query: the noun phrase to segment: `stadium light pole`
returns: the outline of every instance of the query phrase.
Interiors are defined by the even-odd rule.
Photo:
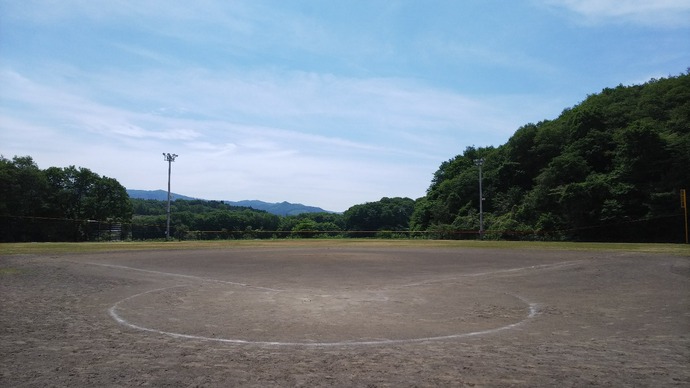
[[[684,215],[685,237],[685,243],[687,244],[689,243],[688,232],[688,209],[687,198],[686,189],[681,189],[680,193],[681,195],[681,208],[684,209]]]
[[[484,197],[483,199],[482,176],[482,167],[484,163],[484,158],[479,158],[474,161],[479,168],[479,210],[480,220],[479,235],[480,239],[483,239],[484,228],[483,225],[483,205]]]
[[[164,161],[168,161],[168,180],[167,203],[167,212],[166,235],[166,240],[170,239],[170,229],[171,207],[171,183],[170,185],[171,177],[171,164],[175,159],[179,155],[167,153],[163,153]]]

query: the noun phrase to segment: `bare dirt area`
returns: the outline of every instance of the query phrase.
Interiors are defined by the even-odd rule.
[[[362,386],[367,387],[438,386],[690,386],[690,257],[635,253],[449,248],[341,247],[334,246],[114,252],[109,253],[0,256],[0,387],[71,386],[158,386],[181,387],[208,386]]]

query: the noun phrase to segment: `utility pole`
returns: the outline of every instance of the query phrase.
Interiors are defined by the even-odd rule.
[[[174,159],[179,155],[167,153],[163,153],[164,161],[168,162],[168,181],[167,204],[167,214],[166,237],[167,241],[170,237],[170,230],[171,208],[171,187],[170,183],[171,173],[171,163],[176,160]]]
[[[484,199],[483,197],[482,178],[482,167],[484,163],[484,158],[474,160],[475,164],[479,167],[479,206],[480,222],[479,235],[480,239],[483,239],[484,230],[483,223],[483,203]]]
[[[684,213],[685,239],[685,243],[687,244],[689,243],[688,232],[688,209],[687,200],[686,189],[681,189],[680,193],[681,197],[681,208],[684,209]]]

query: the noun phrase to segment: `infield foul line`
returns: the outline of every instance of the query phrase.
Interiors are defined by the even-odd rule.
[[[226,284],[243,287],[264,290],[268,291],[279,292],[284,291],[282,290],[259,286],[254,286],[249,284],[215,279],[202,277],[191,275],[180,274],[151,270],[137,268],[119,265],[106,264],[98,263],[86,263],[92,265],[106,267],[122,269],[160,275],[170,276],[191,279]]]
[[[436,283],[447,282],[457,280],[463,278],[487,276],[492,275],[530,270],[546,269],[564,267],[578,264],[584,262],[581,260],[576,261],[570,261],[551,264],[533,265],[535,266],[513,268],[484,272],[465,274],[447,278],[439,279],[435,279],[395,286],[387,287],[390,288],[397,288],[412,287]]]

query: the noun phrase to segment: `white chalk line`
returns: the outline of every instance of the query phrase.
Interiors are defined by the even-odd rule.
[[[544,264],[531,266],[506,269],[484,272],[480,272],[460,275],[452,277],[422,281],[408,284],[387,287],[388,289],[395,288],[414,287],[428,284],[450,282],[459,280],[465,278],[486,276],[530,270],[550,269],[557,268],[579,264],[583,262],[581,259],[576,261],[569,261],[550,264]]]
[[[538,314],[538,304],[527,301],[526,299],[517,295],[511,295],[529,305],[529,313],[525,318],[518,322],[496,328],[472,332],[455,334],[443,336],[428,337],[405,339],[388,339],[369,341],[312,342],[291,342],[269,341],[257,341],[209,337],[172,332],[150,328],[134,324],[121,317],[117,312],[118,306],[122,303],[150,293],[158,292],[180,287],[189,287],[186,285],[173,286],[146,291],[121,300],[114,304],[108,311],[110,315],[117,323],[133,329],[184,339],[246,345],[273,346],[332,347],[355,346],[390,345],[395,345],[447,340],[492,334],[518,327],[534,317]]]
[[[238,344],[281,346],[296,346],[319,347],[378,345],[391,345],[456,339],[491,334],[518,327],[538,314],[538,304],[529,301],[518,295],[511,295],[529,305],[529,313],[522,321],[496,328],[473,332],[441,336],[406,339],[389,339],[370,341],[309,342],[256,341],[235,339],[217,338],[170,332],[146,327],[134,324],[119,316],[117,312],[118,306],[124,302],[146,294],[184,286],[178,285],[170,287],[151,290],[134,295],[119,301],[108,310],[111,317],[120,324],[135,329],[178,338]],[[547,264],[477,273],[470,274],[443,279],[438,279],[401,285],[397,287],[410,287],[440,282],[446,282],[468,277],[475,277],[537,269],[546,269],[574,265],[583,261],[570,261],[551,264]],[[277,292],[285,291],[266,287],[254,286],[243,283],[225,281],[189,275],[170,273],[109,264],[89,263],[95,265],[150,273],[219,283]]]
[[[233,285],[236,286],[276,292],[282,292],[283,290],[259,286],[250,285],[250,284],[207,278],[191,275],[180,274],[151,270],[137,268],[119,265],[96,263],[87,263],[87,264],[106,267],[115,268],[161,275],[177,277],[210,282]]]
[[[447,282],[469,277],[477,277],[528,270],[557,268],[565,266],[569,266],[581,263],[583,261],[580,260],[576,261],[570,261],[551,264],[546,264],[491,271],[474,273],[451,277],[449,278],[435,279],[395,286],[386,287],[386,289],[409,287],[413,287],[428,284]],[[236,286],[276,292],[282,292],[283,290],[260,286],[256,286],[244,283],[221,280],[196,276],[144,269],[120,265],[97,263],[90,263],[85,264],[98,266],[122,269],[160,275],[177,277],[232,285]]]

